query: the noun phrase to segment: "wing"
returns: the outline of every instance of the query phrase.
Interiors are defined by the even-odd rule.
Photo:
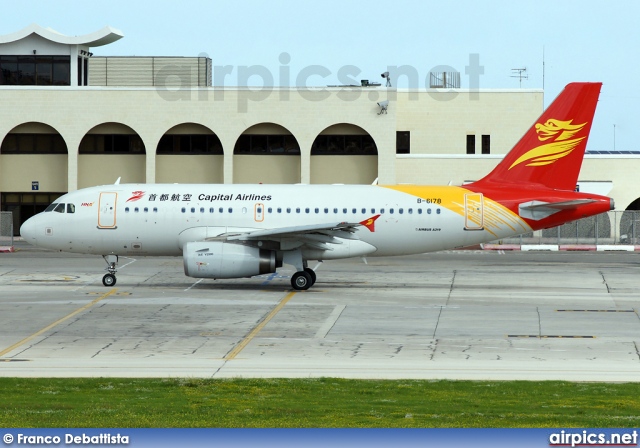
[[[331,244],[343,244],[342,240],[359,240],[356,231],[361,227],[366,227],[370,232],[375,232],[375,220],[381,215],[377,215],[361,222],[336,222],[265,229],[235,232],[230,231],[215,238],[230,241],[252,241],[263,240],[279,242],[282,250],[294,249],[305,246],[310,249],[331,250]]]

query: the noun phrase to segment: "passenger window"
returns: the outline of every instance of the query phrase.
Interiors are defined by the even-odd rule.
[[[310,213],[310,209],[309,208],[305,208],[305,213],[308,213],[306,214]]]
[[[338,209],[336,208],[333,209],[334,214],[337,214],[338,213]]]
[[[286,211],[287,209],[287,213],[291,213],[291,208],[287,208]]]
[[[366,209],[364,208],[362,208],[362,214],[366,214]]]
[[[375,208],[372,208],[371,211],[372,214],[375,214],[376,213]]]
[[[67,213],[75,213],[75,205],[71,203],[68,203],[67,206]]]
[[[137,207],[135,207],[134,210],[137,214],[139,212],[139,208]]]
[[[45,210],[45,212],[50,212],[54,210],[57,207],[58,203],[51,203]]]
[[[403,208],[400,208],[399,210],[399,214],[403,214],[403,210],[404,212]]]
[[[385,212],[384,208],[380,209],[380,214],[384,214]]]
[[[431,214],[431,209],[427,209],[427,214]]]
[[[347,208],[343,208],[343,214],[347,214],[348,212]]]
[[[191,209],[191,213],[195,213],[196,210],[195,207],[192,207]],[[137,209],[136,210],[137,212]]]
[[[125,207],[125,212],[128,213],[129,211],[129,207]],[[184,212],[184,209],[183,210]]]
[[[57,206],[54,210],[54,212],[63,213],[65,212],[65,204],[63,203],[61,203],[57,205]]]
[[[296,213],[300,213],[301,209],[300,211],[300,208],[296,208]]]
[[[315,210],[314,210],[317,215],[319,212],[319,208],[315,208]]]
[[[411,214],[413,214],[413,210],[411,207],[409,210],[408,208],[408,213]]]
[[[231,213],[233,213],[233,208],[229,207],[231,208],[228,208],[228,212]]]
[[[440,214],[441,210],[440,209],[436,209],[436,213],[439,214]]]
[[[186,213],[186,208],[182,207],[184,208],[181,208],[181,212],[184,213]],[[128,211],[128,207],[127,209],[124,210]]]
[[[352,211],[353,214],[356,214],[357,213],[357,209],[353,208]]]
[[[219,213],[223,213],[224,210],[221,206],[219,209]]]
[[[205,213],[205,208],[203,207],[201,207],[200,210],[201,213]]]
[[[261,214],[262,212],[262,207],[257,207],[257,213]]]
[[[214,213],[214,209],[212,206],[209,210],[209,213]]]
[[[418,209],[418,214],[422,214],[423,210],[422,212],[422,209]]]
[[[394,209],[392,208],[389,210],[390,214],[394,214]]]
[[[272,213],[272,209],[270,206],[267,210],[270,215]]]
[[[158,212],[158,208],[156,207],[154,207],[153,210],[154,213],[157,213]]]
[[[281,208],[277,208],[277,213],[281,213],[282,211],[282,209]]]

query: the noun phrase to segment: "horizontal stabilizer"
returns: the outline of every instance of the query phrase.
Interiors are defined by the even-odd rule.
[[[597,201],[590,199],[579,199],[575,200],[549,203],[550,202],[534,201],[527,202],[519,205],[519,215],[523,218],[533,220],[540,220],[548,217],[562,210],[574,209],[581,205],[592,203]]]

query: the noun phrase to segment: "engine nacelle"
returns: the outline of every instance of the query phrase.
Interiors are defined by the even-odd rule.
[[[262,274],[272,273],[276,271],[276,257],[274,251],[259,249],[259,248],[221,242],[189,242],[184,245],[183,249],[184,271],[187,276],[197,278],[213,278],[217,279],[249,277]]]

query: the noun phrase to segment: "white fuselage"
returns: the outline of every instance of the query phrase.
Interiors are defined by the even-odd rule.
[[[308,249],[302,254],[305,259],[331,259],[362,255],[381,256],[412,254],[470,245],[530,230],[524,227],[515,232],[509,226],[498,233],[481,228],[474,230],[465,229],[465,216],[447,207],[449,200],[440,196],[459,196],[464,204],[464,189],[457,187],[434,187],[432,193],[425,189],[421,197],[381,186],[313,185],[252,185],[125,184],[94,187],[68,193],[55,202],[66,205],[63,213],[53,210],[33,217],[23,226],[23,232],[38,246],[62,251],[102,255],[111,254],[123,255],[182,256],[182,248],[187,242],[211,239],[219,235],[258,229],[271,229],[301,225],[348,222],[357,223],[377,215],[374,232],[362,226],[356,230],[356,239],[367,244],[360,246],[349,239],[342,242],[346,245],[333,245],[330,250]]]

